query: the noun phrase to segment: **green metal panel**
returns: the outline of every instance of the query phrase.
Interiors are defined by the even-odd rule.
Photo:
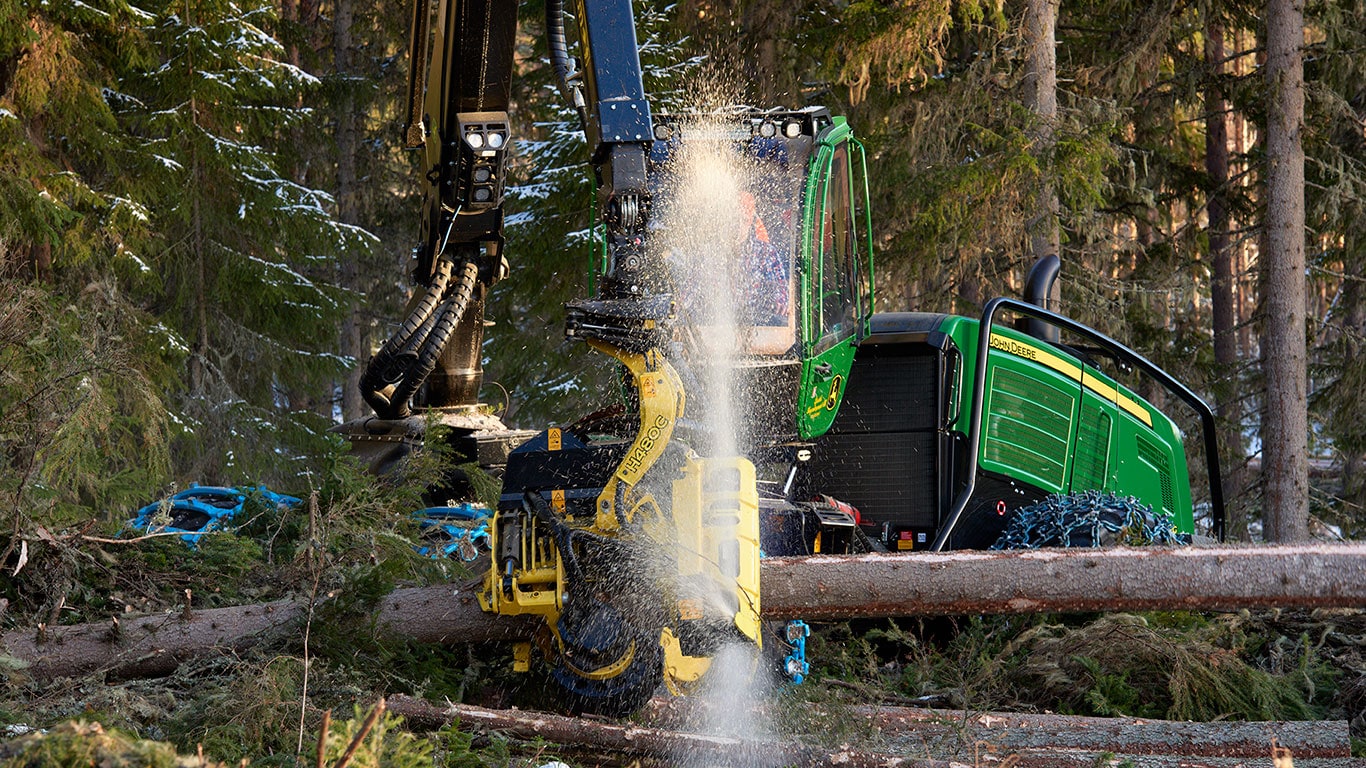
[[[1062,492],[1065,488],[1079,386],[1054,372],[1025,360],[1002,354],[988,366],[988,393],[984,404],[984,425],[980,460],[983,468],[1023,479],[1052,492]]]
[[[1113,439],[1114,405],[1083,391],[1071,481],[1069,485],[1070,492],[1105,489],[1109,485],[1108,478],[1109,461]]]
[[[798,433],[802,439],[811,439],[817,437],[828,431],[839,409],[857,347],[850,341],[845,341],[825,350],[807,361],[803,367],[802,389],[798,398]]]
[[[1182,436],[1175,423],[1160,410],[1107,375],[1059,348],[999,324],[992,332],[1001,337],[1003,349],[992,349],[988,367],[979,462],[981,469],[1001,473],[1050,492],[1076,492],[1096,488],[1136,498],[1155,509],[1171,512],[1178,531],[1193,532],[1193,510]],[[963,371],[970,372],[975,369],[979,322],[974,318],[947,316],[938,328],[952,339],[963,358]],[[971,373],[964,376],[951,408],[964,415],[951,428],[966,432],[973,394]]]

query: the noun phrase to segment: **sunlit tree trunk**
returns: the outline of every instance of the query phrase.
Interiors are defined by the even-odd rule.
[[[1264,324],[1261,346],[1266,389],[1262,428],[1265,537],[1278,543],[1308,538],[1307,397],[1304,156],[1300,133],[1304,115],[1303,46],[1303,0],[1267,0],[1266,95],[1267,100],[1265,252],[1262,256],[1264,290],[1262,304]]]
[[[1058,0],[1029,0],[1024,21],[1026,43],[1028,50],[1023,88],[1023,101],[1038,117],[1035,139],[1035,154],[1044,170],[1041,174],[1037,205],[1029,223],[1031,256],[1034,260],[1060,252],[1060,238],[1058,222],[1059,204],[1050,169],[1058,104],[1057,98],[1056,31]]]

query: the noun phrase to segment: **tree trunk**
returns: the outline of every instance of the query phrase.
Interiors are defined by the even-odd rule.
[[[280,0],[280,16],[282,28],[289,37],[289,41],[286,45],[286,61],[297,68],[300,64],[300,55],[298,46],[292,37],[298,33],[299,9],[299,0]]]
[[[1223,476],[1223,496],[1228,502],[1227,534],[1234,540],[1247,541],[1248,533],[1244,487],[1247,473],[1242,433],[1243,407],[1237,332],[1238,324],[1236,284],[1232,248],[1229,241],[1229,167],[1228,104],[1222,87],[1225,53],[1223,28],[1219,20],[1209,19],[1206,24],[1205,57],[1208,81],[1204,96],[1206,117],[1206,169],[1210,190],[1207,207],[1209,248],[1213,274],[1211,287],[1217,407]]]
[[[197,655],[240,651],[276,636],[301,633],[300,624],[308,617],[308,602],[288,599],[262,604],[119,618],[100,623],[12,630],[0,636],[0,659],[8,656],[27,665],[22,672],[37,681],[102,672],[113,678],[153,677],[170,673],[182,661]],[[485,642],[527,638],[534,626],[530,621],[489,616],[480,609],[472,586],[446,586],[397,590],[380,602],[378,626],[425,643]]]
[[[1248,608],[1359,607],[1366,604],[1366,544],[1307,544],[1276,547],[1140,548],[889,554],[764,559],[761,568],[761,614],[770,619],[834,620],[922,615],[1003,614],[1139,610],[1236,610]],[[14,630],[0,636],[0,654],[27,665],[23,673],[40,680],[104,671],[113,677],[165,675],[186,657],[248,647],[278,632],[294,632],[307,615],[307,603],[287,600],[266,604],[137,617],[102,623]],[[510,641],[529,638],[538,624],[533,617],[498,617],[482,612],[476,599],[477,583],[396,590],[379,603],[376,626],[427,643]]]
[[[192,188],[190,192],[192,196],[192,235],[190,245],[195,265],[195,284],[193,288],[194,303],[192,308],[194,335],[189,363],[190,394],[194,397],[202,397],[206,394],[207,380],[207,359],[209,348],[208,323],[208,288],[207,245],[204,238],[201,199],[203,189],[198,154],[192,156],[191,172]],[[194,110],[194,101],[192,96],[190,109]]]
[[[455,727],[463,731],[498,732],[517,739],[547,741],[557,745],[590,749],[596,764],[605,754],[663,760],[665,764],[749,765],[956,766],[1000,764],[1018,766],[1090,766],[1122,761],[1145,763],[1153,760],[1195,768],[1221,766],[1267,756],[1271,743],[1287,749],[1305,765],[1351,758],[1350,740],[1346,721],[1215,723],[1172,722],[1126,718],[1104,718],[859,706],[823,711],[821,705],[809,705],[809,715],[860,733],[875,733],[882,754],[844,747],[834,751],[804,746],[798,740],[755,737],[745,739],[673,730],[695,728],[710,702],[694,698],[685,702],[653,700],[644,716],[647,722],[654,720],[652,710],[685,710],[682,717],[673,716],[667,726],[610,723],[531,711],[497,710],[465,704],[440,705],[402,695],[388,698],[387,709],[419,728]],[[899,756],[928,753],[977,757],[970,764]]]
[[[1304,115],[1303,46],[1303,0],[1267,0],[1267,55],[1266,214],[1263,262],[1263,331],[1261,345],[1266,392],[1263,408],[1262,438],[1264,494],[1264,534],[1267,541],[1290,542],[1308,538],[1307,392],[1304,159],[1300,130]]]
[[[1270,739],[1291,750],[1297,759],[1319,760],[1351,757],[1351,741],[1347,721],[1220,722],[1216,723],[1170,721],[1127,717],[1103,717],[958,710],[954,707],[932,709],[878,704],[830,707],[810,703],[811,714],[819,718],[840,718],[847,724],[879,734],[887,746],[908,742],[934,745],[937,751],[964,754],[975,744],[989,745],[994,753],[1019,755],[1021,761],[1049,765],[1048,758],[1065,761],[1069,752],[1075,758],[1090,757],[1094,766],[1102,753],[1113,755],[1116,764],[1141,757],[1180,756],[1182,766],[1200,765],[1199,758],[1265,758]],[[712,711],[718,708],[704,696],[685,699],[654,697],[633,719],[641,725],[672,730],[695,728],[698,721],[714,721]],[[764,703],[762,716],[771,719],[779,714],[780,706]]]
[[[1175,610],[1235,610],[1264,607],[1355,607],[1366,604],[1366,544],[1337,545],[1317,543],[1275,547],[1217,547],[1078,549],[1015,551],[964,551],[910,555],[875,554],[764,559],[761,570],[761,613],[767,618],[825,620],[922,615],[1003,614],[1110,611]]]
[[[337,0],[333,25],[333,45],[335,71],[341,92],[337,108],[337,164],[336,193],[339,221],[347,225],[358,226],[360,222],[357,163],[360,148],[361,122],[364,117],[357,108],[353,83],[354,74],[352,26],[354,22],[355,0]],[[343,422],[363,418],[365,407],[360,394],[361,368],[367,356],[364,348],[360,307],[352,303],[340,329],[341,353],[355,361],[342,384],[341,416]],[[355,296],[364,295],[358,278],[357,257],[354,253],[343,253],[340,267],[340,283]]]
[[[1343,367],[1361,365],[1360,356],[1366,349],[1366,295],[1366,266],[1353,260],[1343,265],[1347,277],[1342,288],[1342,313],[1346,330],[1343,341]],[[1357,428],[1356,439],[1339,446],[1342,453],[1342,497],[1345,502],[1359,510],[1366,509],[1366,456],[1362,452],[1364,444],[1362,430]]]
[[[781,38],[786,34],[787,28],[798,11],[791,4],[779,3],[775,0],[762,0],[746,4],[742,19],[745,36],[754,53],[747,57],[752,74],[749,80],[754,91],[749,96],[765,107],[787,104],[801,106],[801,97],[791,65],[781,52],[789,48]]]
[[[1060,255],[1059,204],[1051,169],[1057,111],[1056,25],[1059,0],[1028,0],[1024,19],[1025,37],[1028,50],[1023,87],[1023,104],[1037,115],[1037,126],[1034,137],[1036,157],[1041,169],[1038,203],[1028,226],[1032,259],[1036,260],[1048,255]]]

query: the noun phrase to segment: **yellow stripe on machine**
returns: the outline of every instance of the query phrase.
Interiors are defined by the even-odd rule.
[[[1073,380],[1080,380],[1083,386],[1116,405],[1151,428],[1152,422],[1150,413],[1132,398],[1119,392],[1116,388],[1104,382],[1075,364],[1041,348],[992,332],[989,345],[993,349],[1036,362],[1057,372]]]

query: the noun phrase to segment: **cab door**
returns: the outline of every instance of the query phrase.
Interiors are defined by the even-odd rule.
[[[855,347],[867,324],[860,299],[861,263],[867,256],[867,244],[856,222],[854,162],[862,163],[862,153],[843,120],[839,119],[818,137],[819,147],[808,182],[802,265],[802,334],[803,356],[802,385],[798,405],[798,434],[803,438],[814,438],[826,432],[837,414],[854,356]],[[866,186],[860,183],[858,192],[864,200],[857,210],[866,215]],[[871,273],[865,277],[871,286]]]

